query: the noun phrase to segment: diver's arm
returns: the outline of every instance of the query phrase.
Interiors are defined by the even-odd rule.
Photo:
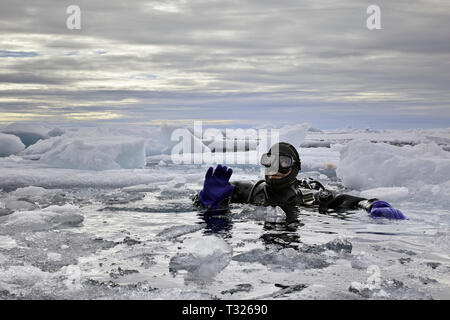
[[[369,199],[354,196],[345,194],[338,194],[328,190],[321,190],[314,196],[319,205],[319,211],[323,213],[330,209],[336,210],[355,209],[364,209],[373,218],[378,218],[382,217],[384,218],[402,220],[406,218],[400,210],[394,208],[388,203],[384,201],[381,201],[375,198]]]
[[[379,199],[369,199],[345,194],[341,194],[335,191],[326,189],[323,184],[310,177],[299,180],[300,189],[303,196],[303,205],[309,205],[318,204],[321,212],[325,212],[329,209],[334,210],[358,209],[360,208],[364,209],[368,212],[370,212],[373,203]]]
[[[194,203],[200,204],[203,207],[211,209],[216,209],[222,206],[224,201],[232,196],[235,186],[229,183],[229,180],[232,174],[232,169],[225,166],[218,164],[215,170],[211,167],[207,170],[204,181],[203,188],[194,199]]]
[[[230,183],[229,181],[232,174],[232,169],[222,165],[218,165],[214,171],[211,166],[207,171],[205,177],[203,188],[193,199],[195,205],[201,207],[211,209],[226,208],[230,202],[237,203],[246,203],[250,202],[254,188],[260,184],[247,181],[237,181]]]
[[[228,197],[222,200],[222,201],[218,207],[222,208],[227,207],[231,203],[248,203],[248,200],[251,194],[253,189],[254,189],[255,183],[251,181],[232,181],[229,185],[234,187],[232,194]],[[199,200],[200,191],[194,196],[193,201],[195,206],[201,207],[205,207]]]
[[[233,181],[232,183],[235,187],[234,191],[230,200],[231,203],[250,203],[252,202],[252,198],[256,187],[261,183],[259,182],[256,183],[252,181]]]
[[[324,189],[319,191],[314,195],[315,201],[318,204],[321,211],[326,211],[329,209],[336,210],[363,209],[370,213],[371,208],[373,203],[379,199],[368,199],[351,195],[345,194],[341,194],[330,190]]]

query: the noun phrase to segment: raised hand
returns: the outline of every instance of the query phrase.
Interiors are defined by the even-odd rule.
[[[231,196],[234,190],[235,186],[228,183],[233,171],[231,168],[228,168],[219,164],[214,171],[212,166],[207,171],[205,176],[204,185],[202,190],[199,194],[198,200],[203,206],[211,208],[218,208],[221,204],[223,200]]]

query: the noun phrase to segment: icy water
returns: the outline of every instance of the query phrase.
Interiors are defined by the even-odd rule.
[[[21,207],[37,204],[41,213],[39,219],[32,215],[17,217],[13,214],[0,216],[0,299],[450,299],[450,262],[449,209],[407,199],[394,201],[410,220],[404,221],[374,220],[361,210],[341,214],[321,215],[313,208],[302,210],[299,227],[283,228],[283,213],[276,209],[234,204],[226,215],[205,215],[192,205],[192,198],[200,189],[206,167],[179,165],[160,166],[155,165],[141,171],[156,177],[153,183],[142,186],[123,188],[90,188],[76,186],[22,194],[14,191],[15,187],[3,189],[0,200]],[[335,189],[343,189],[333,172],[304,172],[303,175],[324,178],[327,185]],[[260,172],[257,167],[236,168],[232,179],[258,179]],[[62,206],[60,212],[53,208],[42,209],[52,205]]]

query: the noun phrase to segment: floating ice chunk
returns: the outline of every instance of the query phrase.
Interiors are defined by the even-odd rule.
[[[285,126],[281,128],[279,132],[280,136],[280,142],[286,142],[291,144],[295,147],[297,148],[301,145],[308,133],[309,125],[310,124],[304,123],[303,124],[291,125]]]
[[[32,186],[27,186],[29,187],[19,188],[9,194],[9,196],[14,198],[17,199],[25,199],[26,201],[33,202],[41,202],[46,199],[48,199],[54,196],[60,192],[62,191],[58,189],[55,189],[51,190],[40,187]]]
[[[202,141],[199,137],[196,137],[189,128],[176,125],[163,124],[159,129],[159,135],[147,142],[146,152],[148,156],[158,154],[170,154],[173,152],[180,151],[179,147],[183,148],[183,153],[202,153],[210,150]],[[186,144],[186,139],[191,140]],[[191,148],[186,150],[184,147]]]
[[[49,129],[39,124],[31,123],[13,123],[2,130],[2,132],[15,135],[15,136],[19,137],[23,144],[27,147],[34,144],[38,141],[42,139],[43,140],[49,138],[48,133]]]
[[[361,283],[355,281],[353,282],[352,282],[348,290],[351,292],[358,294],[366,298],[375,297],[388,297],[389,295],[383,290],[379,288],[372,288],[370,285]]]
[[[68,265],[70,266],[65,266],[61,269],[61,273],[65,279],[63,282],[68,289],[71,290],[78,290],[82,288],[81,280],[82,274],[80,267],[76,265]]]
[[[58,137],[52,137],[48,139],[44,140],[42,140],[34,144],[29,146],[24,150],[22,154],[24,155],[33,156],[40,156],[45,153],[50,151],[58,146],[64,142],[65,138],[57,136]]]
[[[83,222],[84,218],[78,207],[71,205],[67,205],[63,206],[51,206],[41,210],[27,211],[17,211],[3,218],[4,219],[0,224],[0,233],[8,234],[26,231],[38,231],[54,229],[77,226]]]
[[[51,190],[40,187],[32,186],[20,188],[12,192],[10,192],[5,200],[5,206],[10,209],[14,211],[19,210],[24,211],[28,211],[36,209],[40,206],[60,204],[64,204],[65,200],[63,196],[62,190],[58,189],[53,189]]]
[[[371,143],[367,141],[353,141],[348,143],[345,147],[341,149],[341,156],[337,171],[337,175],[346,187],[358,189],[367,189],[371,188],[415,185],[432,184],[439,184],[449,181],[450,173],[450,153],[445,151],[433,142],[433,143],[399,147],[383,143]]]
[[[45,272],[38,268],[30,265],[26,265],[24,266],[13,266],[3,270],[0,268],[0,291],[4,291],[17,296],[24,296],[32,291],[36,294],[40,292],[40,296],[44,296],[46,293],[50,293],[55,287],[55,283],[57,283],[57,275],[47,272]]]
[[[125,169],[142,168],[146,165],[145,152],[145,144],[144,140],[125,136],[113,136],[107,137],[95,136],[91,137],[87,136],[82,136],[66,137],[65,135],[39,142],[35,145],[25,150],[24,154],[41,154],[40,161],[54,167],[65,168],[91,170],[105,170],[125,168]]]
[[[269,219],[265,218],[268,216],[270,217],[269,213],[273,213],[274,210],[277,210],[270,207],[265,207],[249,205],[247,204],[243,204],[240,211],[234,213],[234,217],[241,219],[243,218],[246,219],[258,221],[266,221],[270,222],[270,218]],[[284,211],[283,213],[279,212],[279,215],[283,218],[280,220],[284,220],[285,216],[285,215]]]
[[[20,152],[25,149],[25,146],[17,136],[10,134],[8,134],[0,133],[0,157],[7,157],[11,155],[16,154]]]
[[[403,282],[395,279],[388,279],[381,281],[380,273],[375,270],[379,270],[376,265],[372,265],[367,268],[368,273],[371,273],[366,282],[367,283],[361,283],[356,281],[352,282],[348,290],[351,292],[358,294],[365,298],[385,299],[389,298],[390,300],[392,295],[397,295],[401,294],[403,298],[414,299],[430,299],[424,293],[417,291],[416,293],[413,288],[412,292],[405,286]]]
[[[97,187],[104,188],[116,188],[134,186],[141,184],[151,185],[152,183],[157,189],[159,184],[172,180],[178,174],[168,170],[157,172],[147,169],[126,169],[102,171],[82,170],[42,167],[42,164],[34,163],[17,164],[9,162],[6,164],[12,167],[2,166],[0,157],[0,187],[39,186],[47,188],[71,188],[78,187],[93,188]],[[194,174],[184,174],[189,181],[196,181],[204,177],[204,172],[199,172]]]
[[[281,249],[279,252],[271,252],[260,249],[254,249],[244,253],[234,256],[233,260],[241,262],[260,263],[268,266],[272,268],[279,268],[292,270],[301,269],[320,268],[324,268],[330,265],[326,258],[314,253],[309,253],[297,252],[292,248]]]
[[[16,240],[6,235],[7,236],[0,236],[0,249],[8,250],[16,247],[17,245],[17,244]]]
[[[286,213],[278,206],[272,207],[274,206],[268,206],[270,207],[265,207],[264,210],[266,212],[265,221],[273,223],[280,223],[285,221],[286,217]]]
[[[169,269],[173,272],[180,270],[186,270],[193,279],[211,279],[226,267],[231,260],[232,254],[232,248],[223,240],[214,236],[208,236],[197,239],[189,239],[184,241],[182,252],[173,257],[170,261],[169,265]]]
[[[399,199],[408,196],[409,192],[408,188],[404,187],[387,187],[385,188],[376,188],[362,191],[360,194],[361,197],[368,198],[375,198],[382,199],[386,201],[390,201]]]
[[[12,211],[16,211],[20,210],[23,211],[29,211],[34,210],[39,208],[40,207],[35,204],[27,201],[8,199],[6,199],[5,202],[5,208]]]
[[[231,254],[232,249],[227,242],[220,238],[213,236],[207,236],[197,239],[189,239],[183,242],[186,253],[192,254],[200,258],[206,258],[215,254]]]

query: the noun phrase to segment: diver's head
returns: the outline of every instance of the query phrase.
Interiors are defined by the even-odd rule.
[[[301,163],[299,155],[295,147],[288,143],[280,142],[272,146],[267,153],[263,154],[261,158],[261,163],[265,168],[265,181],[270,186],[279,186],[290,185],[295,180],[298,173],[301,169]]]

